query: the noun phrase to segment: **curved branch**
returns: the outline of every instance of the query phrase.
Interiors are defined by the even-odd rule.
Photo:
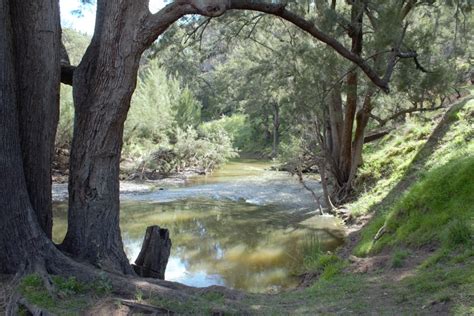
[[[157,13],[149,15],[145,22],[144,31],[146,32],[143,44],[147,47],[174,22],[186,14],[199,14],[212,17],[221,15],[228,10],[244,10],[257,11],[277,16],[293,24],[311,35],[315,38],[331,47],[340,55],[357,65],[367,76],[373,83],[387,93],[389,92],[389,86],[387,81],[380,77],[374,69],[360,56],[352,52],[334,38],[320,30],[315,24],[305,19],[297,14],[286,9],[286,3],[275,4],[262,1],[248,0],[178,0],[165,7]]]
[[[389,89],[388,82],[379,77],[375,70],[361,57],[353,53],[334,38],[320,30],[316,25],[300,16],[295,13],[291,12],[286,9],[286,4],[274,4],[251,0],[229,0],[229,9],[234,10],[249,10],[262,12],[281,17],[283,19],[293,24],[311,35],[320,41],[325,43],[332,48],[343,57],[351,61],[361,68],[361,69],[373,83],[384,91],[388,93]]]

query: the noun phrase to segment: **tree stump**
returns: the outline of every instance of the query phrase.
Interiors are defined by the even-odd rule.
[[[171,246],[171,241],[169,237],[169,232],[167,229],[163,229],[156,225],[147,227],[143,244],[140,253],[132,266],[137,274],[142,277],[149,277],[164,280],[165,271],[170,254]]]

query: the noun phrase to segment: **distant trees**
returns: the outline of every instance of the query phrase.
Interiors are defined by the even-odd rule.
[[[189,35],[180,35],[187,40],[174,45],[168,40],[165,46],[177,48],[187,59],[175,59],[165,67],[178,70],[193,64],[193,74],[180,73],[184,80],[203,76],[199,89],[206,90],[206,95],[213,96],[206,106],[206,113],[245,113],[256,140],[264,136],[262,144],[274,143],[271,151],[274,155],[283,130],[283,142],[289,141],[289,135],[304,137],[313,153],[305,152],[305,164],[318,164],[320,170],[327,169],[333,177],[334,198],[339,203],[349,197],[358,167],[362,162],[362,149],[367,130],[387,124],[390,120],[403,118],[405,114],[439,107],[453,91],[458,69],[466,74],[467,63],[456,58],[468,52],[473,37],[467,31],[473,20],[461,14],[471,7],[461,0],[450,4],[435,4],[424,1],[395,1],[391,2],[363,1],[302,1],[285,6],[302,17],[315,20],[318,27],[316,31],[306,27],[301,28],[313,35],[327,34],[331,49],[336,42],[351,46],[351,53],[364,59],[364,64],[377,74],[367,80],[354,65],[343,58],[348,52],[330,49],[308,38],[304,33],[281,20],[266,18],[259,13],[236,13],[219,20],[202,19],[180,27]],[[391,85],[391,94],[379,93],[380,85],[373,84],[375,76]],[[448,29],[456,33],[456,37],[446,37]],[[199,71],[199,65],[207,65],[206,70]],[[456,45],[461,39],[465,45]]]

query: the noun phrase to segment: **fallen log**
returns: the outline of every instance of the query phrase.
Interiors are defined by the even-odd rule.
[[[171,251],[171,241],[169,237],[169,232],[167,229],[163,229],[156,225],[147,227],[146,232],[141,250],[135,262],[132,266],[134,270],[139,276],[144,277],[156,278],[159,279],[164,280],[165,271]]]

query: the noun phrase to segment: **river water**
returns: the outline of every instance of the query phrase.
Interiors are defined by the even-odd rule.
[[[165,275],[165,279],[199,287],[221,285],[253,292],[270,292],[294,286],[298,283],[297,274],[301,272],[304,263],[305,249],[314,248],[315,244],[325,250],[330,250],[341,244],[344,235],[343,226],[333,217],[316,215],[314,202],[310,193],[301,187],[298,181],[284,172],[269,171],[270,163],[250,160],[237,160],[228,163],[211,175],[191,177],[186,183],[170,185],[141,186],[138,190],[124,190],[121,194],[121,228],[126,252],[132,263],[136,258],[140,249],[146,227],[154,224],[169,229],[172,242],[171,255]],[[55,207],[55,217],[53,233],[56,242],[60,242],[66,233],[67,208],[65,202],[56,202]],[[308,180],[309,187],[320,193],[319,181]],[[56,194],[62,189],[56,187]]]

